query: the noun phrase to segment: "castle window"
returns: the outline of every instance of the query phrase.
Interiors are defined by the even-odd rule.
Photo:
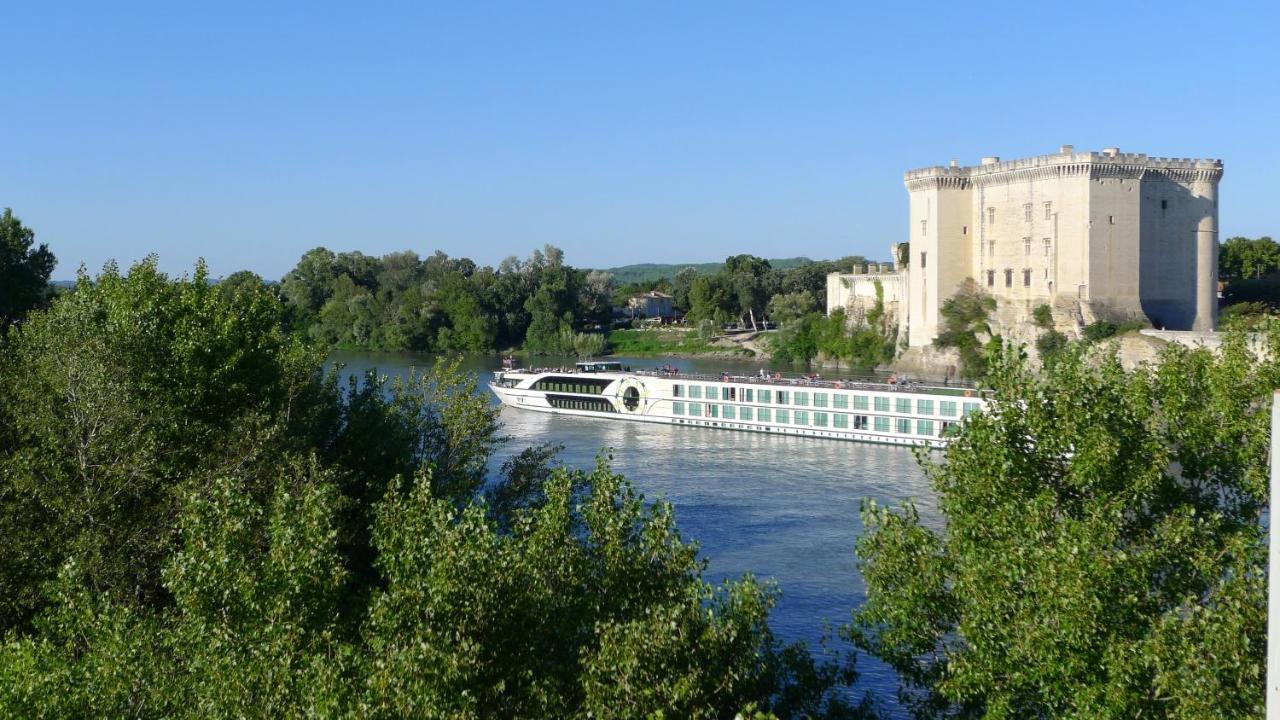
[[[927,235],[927,220],[920,220],[921,232],[921,236]]]
[[[994,286],[994,282],[995,270],[987,270],[987,284],[990,288]]]
[[[1005,278],[1005,288],[1012,288],[1012,281],[1013,271],[1010,269],[1005,269],[1004,274]]]
[[[1052,248],[1052,239],[1047,237],[1043,239],[1044,255],[1047,257],[1051,256]]]
[[[1052,202],[1043,202],[1044,214],[1044,219],[1050,220],[1052,215]]]
[[[1032,271],[1029,269],[1023,269],[1023,283],[1024,287],[1030,287],[1031,283]]]
[[[995,225],[995,207],[989,207],[987,213],[988,211],[988,225]]]
[[[967,224],[966,226],[962,226],[962,235],[967,235]]]
[[[1168,203],[1167,199],[1162,199],[1161,202],[1161,209],[1164,210],[1168,208]]]
[[[1030,256],[1031,252],[1031,237],[1023,237],[1024,249],[1024,255]]]
[[[1109,220],[1109,224],[1113,225],[1115,224],[1115,220],[1114,215],[1110,215],[1108,216]]]
[[[927,266],[927,252],[922,252],[921,254],[920,265],[921,269],[925,269]]]
[[[1024,218],[1025,222],[1032,222],[1032,204],[1027,202],[1024,206]]]

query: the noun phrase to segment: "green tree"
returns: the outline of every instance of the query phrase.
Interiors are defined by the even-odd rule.
[[[816,298],[810,293],[802,291],[800,292],[780,294],[773,296],[769,303],[768,309],[770,320],[782,326],[817,311],[819,307]]]
[[[0,554],[0,625],[23,626],[41,604],[39,583],[53,578],[62,562],[75,557],[80,573],[96,592],[124,595],[145,606],[164,601],[160,573],[163,558],[172,548],[176,479],[202,463],[245,462],[245,434],[264,423],[264,417],[297,403],[321,358],[281,332],[281,304],[262,286],[227,294],[208,282],[203,264],[190,279],[171,281],[157,270],[152,257],[122,277],[112,265],[94,280],[82,274],[75,290],[12,331],[0,362],[0,533],[6,546]]]
[[[48,279],[56,263],[55,257],[45,244],[33,247],[35,235],[33,231],[22,224],[8,207],[0,216],[0,333],[31,310],[42,305],[48,297]]]
[[[1271,391],[1280,381],[1280,326],[1273,321],[1264,329],[1265,351],[1254,356],[1241,332],[1227,336],[1220,356],[1170,345],[1157,367],[1125,372],[1115,355],[1076,344],[1037,376],[1014,349],[996,354],[988,379],[992,393],[985,412],[969,417],[939,463],[920,456],[939,498],[944,529],[930,529],[910,506],[898,512],[868,504],[863,511],[868,530],[857,549],[869,596],[848,631],[856,643],[898,670],[911,705],[921,717],[1082,717],[1224,718],[1262,717],[1265,640],[1265,534],[1257,519],[1267,497],[1268,403]]]
[[[1268,237],[1253,239],[1242,237],[1232,237],[1223,242],[1219,249],[1219,275],[1226,280],[1236,280],[1250,278],[1256,279],[1270,274],[1280,269],[1280,245]]]
[[[983,292],[972,279],[967,279],[952,297],[945,301],[940,311],[943,321],[942,329],[934,340],[935,346],[956,348],[960,356],[963,374],[971,378],[982,377],[987,371],[986,356],[983,343],[978,338],[979,333],[990,334],[987,315],[996,308],[996,299]],[[994,336],[990,342],[999,342]]]

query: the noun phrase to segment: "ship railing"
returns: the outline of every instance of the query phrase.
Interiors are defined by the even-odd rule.
[[[833,379],[817,377],[785,375],[778,373],[770,373],[762,375],[738,375],[730,373],[717,374],[684,372],[673,369],[627,369],[625,373],[643,376],[690,381],[731,383],[785,387],[813,388],[839,390],[865,390],[944,394],[963,394],[967,396],[976,394],[977,385],[969,381],[949,381],[943,384],[895,378],[863,377]],[[581,374],[574,368],[542,368],[515,369],[506,372],[532,373]]]

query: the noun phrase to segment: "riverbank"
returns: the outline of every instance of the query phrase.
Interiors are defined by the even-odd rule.
[[[757,342],[757,334],[745,333],[739,336],[716,336],[706,340],[697,330],[679,328],[656,328],[652,329],[638,329],[614,330],[608,333],[607,341],[610,354],[646,357],[662,357],[744,359],[768,359],[768,354],[762,343]]]

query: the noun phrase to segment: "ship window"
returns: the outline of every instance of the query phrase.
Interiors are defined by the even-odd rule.
[[[749,388],[743,388],[743,396],[745,402],[753,402],[753,389]]]
[[[789,423],[790,419],[789,415],[789,411],[784,409],[778,409],[776,412],[776,420],[778,424],[785,424]]]
[[[888,412],[890,408],[890,402],[888,397],[882,396],[876,396],[874,399],[874,409],[878,412]],[[858,407],[855,403],[855,409],[863,409]]]
[[[895,398],[895,412],[900,413],[907,414],[911,413],[911,398]]]
[[[868,410],[868,397],[864,395],[854,395],[852,408],[859,410]]]
[[[805,406],[809,405],[809,392],[796,391],[794,394],[794,405],[801,406]]]
[[[932,415],[934,410],[934,404],[933,400],[926,400],[922,399],[917,401],[916,405],[917,407],[917,414],[924,415]]]
[[[910,419],[904,418],[898,418],[895,422],[895,431],[900,434],[910,434],[911,430],[911,423]]]
[[[718,406],[713,404],[707,404],[707,415],[714,418],[718,417]]]
[[[833,426],[837,429],[848,429],[848,415],[840,413],[833,414]]]
[[[675,384],[673,387],[673,394],[672,392],[673,397],[682,397],[683,386],[679,384]]]
[[[827,407],[828,403],[828,393],[813,393],[813,405],[816,407]]]
[[[691,416],[700,416],[702,413],[702,407],[701,403],[688,403],[688,414]]]
[[[828,427],[828,414],[823,412],[815,412],[813,416],[813,424],[818,427]]]
[[[888,432],[890,429],[890,425],[889,418],[884,416],[874,416],[874,429],[878,432]]]
[[[704,397],[709,400],[719,399],[720,395],[719,388],[716,386],[707,386],[704,390]]]
[[[868,416],[862,415],[854,415],[854,428],[858,430],[864,430],[868,429]]]
[[[916,426],[918,435],[927,436],[932,436],[934,433],[934,422],[931,420],[917,420]]]
[[[794,424],[798,425],[807,426],[809,423],[809,411],[796,410],[794,414]]]
[[[740,407],[739,410],[739,419],[746,421],[752,420],[752,407]]]
[[[848,409],[848,395],[841,393],[836,393],[832,395],[832,407],[839,409]]]
[[[701,399],[701,390],[700,386],[694,385],[690,385],[688,388],[688,397],[692,399]]]
[[[721,399],[732,401],[736,399],[736,388],[729,386],[721,388],[722,395]]]
[[[789,391],[785,391],[779,390],[776,394],[776,404],[783,405],[789,404]]]
[[[767,408],[759,408],[757,411],[757,420],[760,422],[771,422],[771,409]]]
[[[963,412],[965,416],[978,412],[981,406],[977,403],[964,402],[963,407]]]
[[[956,401],[940,401],[939,406],[940,414],[946,417],[956,417],[957,413]]]
[[[675,415],[685,415],[685,402],[674,402],[672,406],[672,413]]]
[[[770,403],[771,399],[772,391],[767,389],[760,389],[758,392],[758,402],[763,403]]]
[[[735,407],[731,405],[722,405],[721,410],[722,418],[730,420],[735,419]]]

